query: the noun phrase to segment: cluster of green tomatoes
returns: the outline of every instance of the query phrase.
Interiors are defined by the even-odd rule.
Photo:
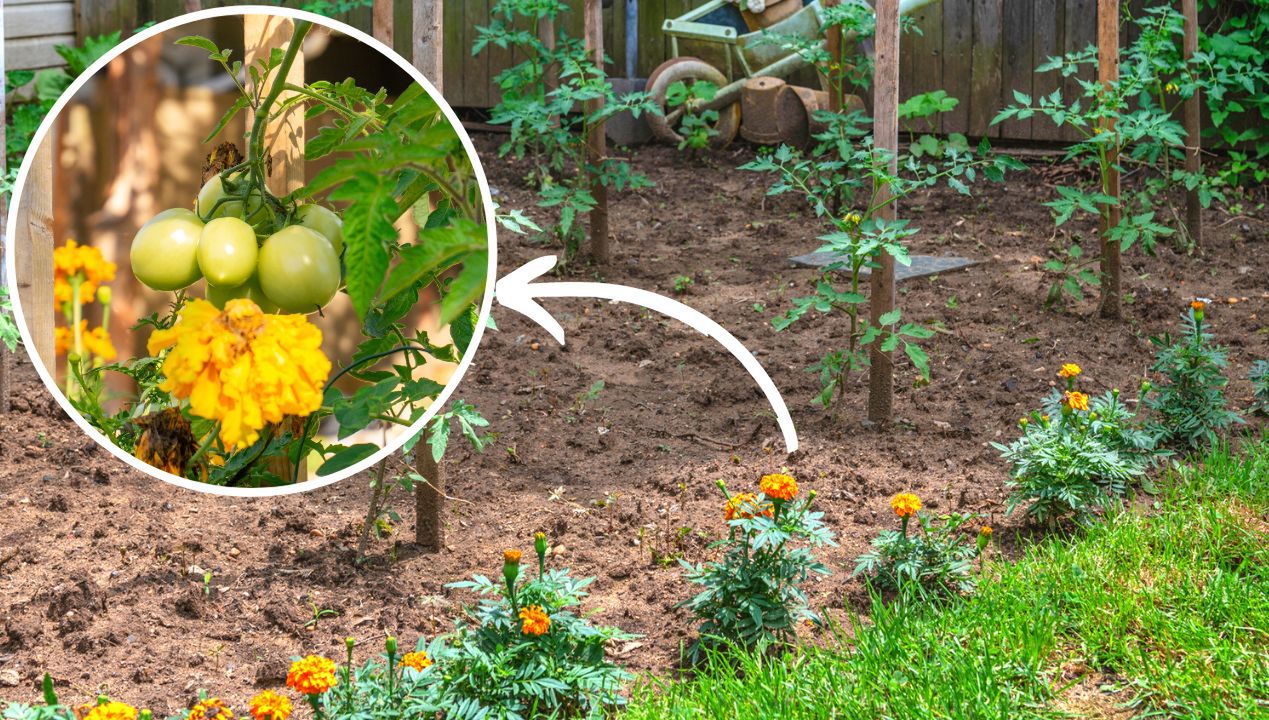
[[[140,228],[130,246],[132,272],[144,285],[159,291],[176,291],[188,288],[200,279],[207,279],[206,298],[220,309],[230,299],[250,298],[266,313],[308,314],[319,310],[331,301],[341,285],[341,256],[344,245],[341,218],[333,211],[317,204],[301,204],[290,216],[291,223],[275,231],[277,212],[256,189],[247,189],[247,179],[239,172],[224,177],[216,174],[202,186],[193,210],[177,208],[158,213]],[[259,233],[268,233],[261,242]]]

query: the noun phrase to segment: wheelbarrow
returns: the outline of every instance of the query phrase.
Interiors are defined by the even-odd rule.
[[[712,141],[717,146],[726,145],[735,139],[740,127],[742,89],[750,78],[769,77],[785,80],[813,72],[809,62],[800,55],[764,38],[774,35],[796,36],[808,39],[820,38],[823,16],[819,0],[801,0],[803,6],[791,15],[761,30],[750,31],[739,8],[724,0],[712,0],[677,18],[665,20],[661,29],[670,40],[672,58],[658,66],[649,77],[646,88],[661,112],[648,114],[647,121],[653,135],[664,142],[677,143],[683,139],[676,129],[687,112],[698,114],[707,110],[716,110],[719,116]],[[667,92],[677,81],[691,86],[694,82],[708,82],[718,89],[710,101],[690,102],[675,108],[667,107]],[[904,14],[937,0],[900,0],[900,12]],[[861,2],[865,0],[843,0],[847,2]]]

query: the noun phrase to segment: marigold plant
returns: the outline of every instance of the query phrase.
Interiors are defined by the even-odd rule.
[[[990,535],[991,529],[984,526],[972,544],[962,529],[977,517],[972,514],[953,513],[935,518],[921,511],[921,502],[915,494],[906,492],[895,495],[890,505],[901,522],[900,530],[884,530],[872,542],[872,550],[859,557],[853,575],[868,574],[875,587],[886,590],[912,589],[917,596],[940,596],[949,594],[974,592],[976,584],[972,571],[972,560],[981,553]],[[916,522],[917,531],[909,531],[913,518]]]
[[[803,620],[818,620],[800,586],[813,574],[829,574],[829,569],[815,559],[811,549],[835,544],[832,532],[822,523],[822,514],[813,510],[814,491],[798,501],[796,480],[784,472],[761,477],[757,496],[747,493],[731,494],[721,479],[717,483],[725,501],[728,536],[709,547],[722,550],[722,560],[695,565],[679,559],[688,581],[705,587],[704,591],[678,604],[691,610],[701,622],[699,639],[693,644],[692,655],[699,658],[708,647],[729,642],[750,648],[791,641]],[[736,498],[744,498],[746,506],[771,510],[760,513],[732,511]]]
[[[1205,323],[1207,301],[1201,298],[1193,301],[1182,319],[1183,335],[1174,340],[1169,333],[1149,339],[1158,350],[1151,370],[1160,377],[1160,382],[1151,384],[1144,402],[1153,414],[1147,426],[1158,442],[1182,450],[1191,450],[1213,445],[1231,425],[1244,422],[1240,416],[1228,408],[1225,393],[1228,381],[1223,372],[1228,366],[1228,349],[1216,344]]]

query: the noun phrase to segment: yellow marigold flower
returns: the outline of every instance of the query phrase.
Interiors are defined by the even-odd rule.
[[[992,534],[992,530],[990,526],[986,525],[982,526],[976,539],[976,546],[977,552],[981,554],[986,548],[990,541]]]
[[[979,534],[985,536],[990,537],[993,532],[991,526],[984,525],[980,530]]]
[[[59,308],[72,300],[72,292],[71,279],[77,276],[81,278],[80,291],[80,303],[88,303],[92,302],[99,286],[114,279],[117,267],[115,263],[106,260],[99,249],[91,246],[81,246],[71,238],[65,245],[54,250],[54,293],[56,305]]]
[[[504,563],[517,564],[521,561],[522,555],[521,551],[513,549],[504,550]]]
[[[404,655],[399,663],[400,666],[412,668],[417,671],[421,671],[434,664],[426,652],[409,652]]]
[[[767,497],[787,502],[792,500],[798,492],[798,484],[791,475],[780,473],[766,475],[761,478],[759,486],[760,491]]]
[[[1063,395],[1061,406],[1070,410],[1088,411],[1089,407],[1089,395],[1077,391],[1069,391]]]
[[[1058,374],[1061,378],[1068,379],[1074,378],[1081,374],[1082,370],[1079,365],[1071,363],[1063,364]]]
[[[83,720],[135,720],[138,714],[136,708],[117,701],[110,701],[103,704],[99,704],[93,707],[84,715]]]
[[[726,522],[738,518],[751,518],[757,515],[772,517],[775,510],[770,506],[760,507],[757,502],[757,496],[752,493],[736,493],[726,502],[724,512]]]
[[[220,700],[214,697],[197,702],[188,714],[188,720],[233,720],[233,712]]]
[[[250,712],[255,720],[288,720],[293,708],[291,700],[285,696],[269,690],[264,690],[252,698],[249,705]]]
[[[117,358],[117,352],[107,331],[104,327],[97,327],[86,333],[82,334],[81,340],[86,350],[102,360],[108,362]]]
[[[322,332],[300,315],[265,315],[255,303],[245,298],[228,301],[223,312],[205,300],[195,299],[186,304],[173,328],[153,332],[147,346],[151,355],[171,349],[163,363],[164,380],[159,387],[180,399],[188,398],[193,415],[220,421],[220,437],[230,449],[255,443],[265,425],[279,422],[287,415],[306,416],[321,407],[324,384],[332,365],[321,350]]]
[[[60,355],[65,355],[73,347],[74,341],[74,335],[71,327],[61,326],[57,326],[54,331],[55,339],[55,354]],[[86,330],[87,320],[81,321],[81,330]]]
[[[530,605],[523,608],[519,611],[519,616],[522,621],[522,633],[526,635],[531,635],[540,636],[546,634],[549,630],[551,622],[549,617],[540,606],[534,605]]]
[[[891,508],[896,515],[901,518],[906,518],[914,515],[922,507],[920,499],[915,494],[906,492],[895,495],[890,502]]]
[[[310,655],[292,663],[286,679],[286,685],[299,693],[306,695],[319,695],[328,691],[337,684],[336,667],[335,662],[325,657]]]

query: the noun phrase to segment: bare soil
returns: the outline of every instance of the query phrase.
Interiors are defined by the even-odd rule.
[[[658,184],[653,190],[616,196],[612,211],[614,261],[602,273],[579,260],[565,273],[673,294],[676,275],[695,281],[679,299],[721,322],[754,351],[784,393],[800,432],[803,449],[787,457],[763,395],[731,355],[690,329],[636,307],[586,300],[547,300],[569,336],[562,348],[527,319],[501,310],[457,396],[473,403],[490,419],[498,441],[481,456],[456,445],[447,458],[447,552],[422,555],[411,546],[412,503],[398,494],[399,533],[373,544],[369,563],[353,563],[368,494],[366,477],[285,499],[233,499],[188,492],[134,473],[80,433],[49,397],[24,356],[18,359],[12,409],[0,427],[0,699],[34,701],[46,670],[69,701],[83,702],[101,691],[164,714],[177,711],[202,687],[241,708],[253,691],[282,684],[290,656],[312,652],[341,656],[345,636],[357,637],[367,655],[390,633],[406,642],[445,631],[468,596],[442,587],[475,572],[498,573],[503,547],[529,548],[533,531],[550,532],[558,562],[597,580],[586,608],[596,619],[644,635],[640,643],[616,649],[617,660],[641,671],[669,671],[694,628],[690,616],[673,606],[692,592],[671,558],[700,561],[723,531],[716,478],[737,489],[753,486],[761,474],[786,467],[818,495],[841,544],[823,555],[835,574],[812,585],[813,600],[838,618],[863,607],[863,587],[849,572],[876,532],[894,524],[887,502],[899,490],[917,491],[929,509],[983,512],[1005,554],[1034,533],[1019,516],[1003,517],[1005,468],[988,442],[1012,439],[1018,419],[1046,393],[1061,362],[1081,363],[1085,389],[1136,388],[1153,355],[1146,336],[1175,329],[1183,306],[1196,294],[1217,300],[1209,315],[1219,341],[1231,348],[1231,403],[1247,407],[1249,363],[1269,355],[1269,227],[1264,218],[1208,213],[1208,243],[1200,256],[1130,254],[1126,259],[1127,322],[1098,320],[1092,298],[1066,312],[1045,310],[1041,259],[1066,242],[1040,204],[1054,194],[1040,168],[966,198],[939,190],[911,199],[901,211],[923,230],[913,241],[917,253],[963,255],[983,261],[969,270],[900,285],[906,317],[947,328],[926,344],[934,362],[932,385],[914,389],[912,368],[901,362],[894,427],[865,425],[866,379],[856,377],[834,417],[810,404],[819,380],[805,369],[847,336],[841,317],[816,317],[778,334],[769,319],[812,288],[818,272],[787,267],[787,257],[814,249],[820,226],[794,199],[764,199],[766,179],[737,169],[754,151],[739,147],[697,162],[662,147],[637,151],[635,165]],[[533,207],[521,164],[492,159],[497,137],[482,137],[487,171],[504,207]],[[502,233],[499,253],[502,272],[549,251],[531,239]],[[1069,230],[1092,236],[1092,225],[1072,225]]]

